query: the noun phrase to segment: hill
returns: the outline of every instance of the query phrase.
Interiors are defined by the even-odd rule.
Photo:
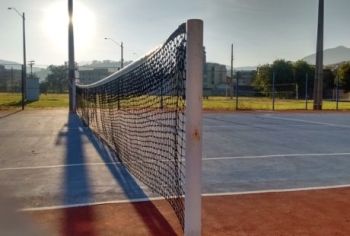
[[[20,65],[20,63],[11,61],[5,60],[0,59],[0,65]]]
[[[344,46],[339,46],[337,47],[324,50],[324,65],[328,65],[337,64],[341,62],[348,61],[350,61],[350,48],[348,48]],[[307,56],[302,59],[303,60],[309,63],[314,65],[316,61],[316,54],[312,54],[308,56]]]

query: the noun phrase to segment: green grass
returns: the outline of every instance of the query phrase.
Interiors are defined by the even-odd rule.
[[[66,108],[70,105],[69,104],[68,94],[50,94],[44,95],[46,94],[41,94],[39,100],[34,102],[29,103],[27,106],[30,108]]]
[[[20,100],[21,102],[21,94],[19,93],[0,93],[0,108],[9,108],[19,106],[21,105]]]
[[[39,100],[37,101],[32,102],[28,102],[26,105],[27,108],[67,108],[69,103],[68,98],[68,94],[41,94]],[[12,109],[17,108],[21,106],[21,94],[19,93],[0,93],[0,109]]]
[[[38,101],[28,103],[25,107],[34,109],[47,108],[67,108],[69,103],[68,98],[68,94],[41,94]],[[272,99],[263,97],[240,97],[238,105],[239,109],[244,110],[272,110]],[[203,99],[203,107],[205,110],[224,111],[231,111],[235,110],[236,104],[235,98],[231,99],[226,97],[209,97],[209,99]],[[21,93],[0,93],[0,109],[6,109],[17,108],[21,106]],[[305,100],[287,99],[275,99],[275,110],[305,110]],[[336,110],[336,102],[323,100],[323,110]],[[350,110],[350,102],[339,102],[339,110]],[[309,99],[308,106],[308,110],[312,110],[313,106],[313,101]],[[164,105],[167,106],[167,99],[164,99]]]

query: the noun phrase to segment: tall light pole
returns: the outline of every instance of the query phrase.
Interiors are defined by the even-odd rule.
[[[68,11],[69,15],[68,36],[68,52],[69,56],[68,65],[68,73],[69,93],[69,110],[72,114],[76,112],[76,96],[75,75],[75,64],[74,45],[74,41],[73,20],[73,0],[68,0]]]
[[[319,0],[318,17],[317,41],[316,62],[315,74],[314,87],[314,102],[313,106],[314,110],[322,110],[322,106],[323,84],[323,48],[324,26],[324,0]]]
[[[22,99],[21,103],[22,107],[22,110],[24,110],[25,103],[26,97],[26,80],[27,76],[26,69],[26,48],[25,29],[25,14],[23,11],[22,15],[16,8],[12,7],[8,7],[8,10],[13,10],[22,18],[22,22],[23,40],[23,59],[22,78],[22,83],[21,81],[22,87],[21,85]]]
[[[106,37],[103,39],[107,40],[110,40],[117,45],[121,47],[121,68],[123,68],[124,60],[123,55],[124,45],[123,47],[123,42],[120,43],[120,44],[113,39],[111,38]]]

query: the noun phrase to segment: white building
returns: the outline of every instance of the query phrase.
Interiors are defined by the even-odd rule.
[[[217,95],[224,95],[228,86],[226,78],[227,70],[225,65],[222,65],[217,63],[213,63],[207,62],[209,63],[205,63],[204,70],[203,86],[204,92],[204,96]]]

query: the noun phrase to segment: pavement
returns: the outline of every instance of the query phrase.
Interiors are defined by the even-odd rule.
[[[348,144],[348,134],[350,130],[350,113],[254,112],[238,112],[234,113],[205,113],[203,119],[203,203],[203,212],[204,235],[221,232],[221,236],[231,232],[261,235],[273,232],[283,233],[287,230],[297,234],[302,231],[317,235],[324,230],[341,235],[348,235],[349,216],[345,210],[349,208],[347,200],[350,193],[350,148]],[[16,210],[21,209],[27,210],[42,225],[46,225],[50,235],[87,235],[114,234],[122,229],[125,234],[142,235],[158,235],[181,234],[181,228],[168,205],[164,201],[156,202],[135,203],[140,200],[157,197],[125,170],[108,148],[101,144],[88,128],[84,127],[77,116],[69,114],[66,109],[47,110],[0,111],[0,208],[0,225],[1,233],[15,235],[38,235],[37,228],[21,214],[16,214]],[[289,214],[282,223],[285,227],[279,228],[272,224],[265,224],[258,220],[270,217],[273,222],[284,217],[286,212]],[[86,206],[82,208],[67,208],[59,210],[49,210],[67,206]],[[92,205],[106,202],[123,204],[97,206]],[[303,221],[305,226],[294,229],[289,226],[299,224]],[[260,210],[258,215],[250,214],[252,208]],[[139,231],[133,231],[134,227],[129,227],[134,221]],[[307,223],[310,217],[318,220]],[[314,190],[306,194],[302,190]],[[256,217],[256,221],[246,220]]]
[[[350,113],[285,113],[243,112],[229,114],[213,113],[203,114],[203,194],[210,195],[235,194],[244,192],[285,191],[302,188],[322,188],[350,186],[350,148],[348,144],[348,134],[350,130]],[[77,116],[71,115],[64,109],[56,110],[31,110],[0,116],[0,181],[2,188],[6,189],[7,195],[17,200],[22,208],[33,208],[92,203],[108,201],[118,201],[156,197],[142,184],[137,181],[123,168],[109,151],[93,135],[90,130],[83,126]]]

